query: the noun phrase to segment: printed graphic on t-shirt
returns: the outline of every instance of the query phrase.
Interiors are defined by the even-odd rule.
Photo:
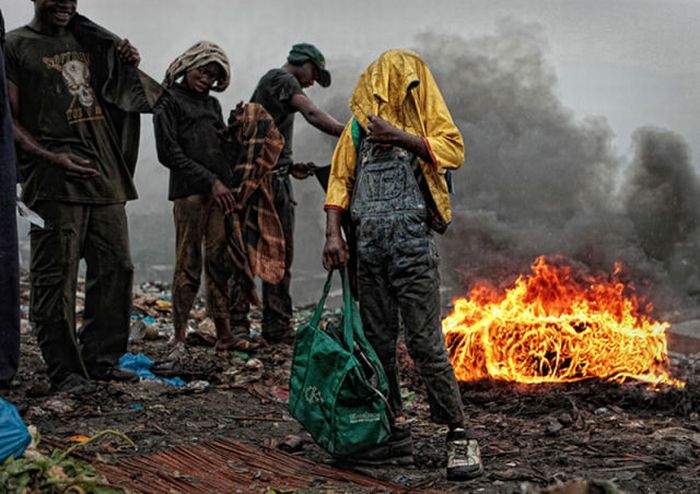
[[[72,98],[70,105],[66,112],[68,123],[72,125],[91,120],[104,120],[102,108],[98,103],[91,85],[90,64],[90,56],[85,53],[71,51],[43,58],[44,64],[50,69],[59,71],[67,89]]]

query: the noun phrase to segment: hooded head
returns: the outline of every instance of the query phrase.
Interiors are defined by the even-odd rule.
[[[205,67],[213,63],[220,67],[219,76],[211,88],[212,91],[223,92],[230,84],[231,71],[228,58],[222,48],[215,44],[207,41],[200,41],[174,60],[167,69],[163,84],[166,87],[170,87],[179,79],[184,76],[191,70]]]
[[[349,102],[350,110],[363,128],[367,128],[369,115],[376,115],[403,129],[411,128],[420,134],[423,128],[421,124],[425,117],[424,113],[428,95],[432,91],[439,91],[430,71],[421,57],[415,52],[404,49],[392,49],[383,53],[367,67],[360,77]]]

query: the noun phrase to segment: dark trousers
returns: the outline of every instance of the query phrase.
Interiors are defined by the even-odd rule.
[[[0,385],[10,382],[16,373],[19,361],[20,340],[19,289],[19,264],[16,216],[16,183],[17,183],[14,139],[5,83],[5,67],[3,50],[0,49],[0,245]],[[4,22],[0,12],[0,24],[4,39]]]
[[[214,319],[228,318],[228,281],[232,272],[226,249],[224,217],[220,207],[212,200],[210,195],[195,194],[174,201],[173,213],[176,231],[176,265],[174,274],[172,291],[173,307],[173,322],[176,329],[186,329],[190,311],[199,289],[203,264],[205,267],[205,287],[207,314]],[[204,262],[202,254],[204,249]]]
[[[47,222],[44,229],[33,226],[30,232],[31,244],[31,284],[30,317],[37,332],[39,344],[52,381],[59,382],[71,373],[87,375],[98,373],[118,364],[118,359],[126,352],[129,332],[132,297],[133,267],[130,256],[125,204],[97,205],[85,205],[41,200],[34,205],[34,209]],[[76,335],[75,309],[78,268],[81,257],[85,259],[87,267],[85,289],[84,323]]]
[[[440,320],[439,280],[437,251],[427,224],[404,217],[392,222],[379,221],[375,226],[363,224],[359,230],[358,249],[358,283],[360,308],[365,334],[379,356],[389,380],[390,388],[389,402],[396,416],[402,414],[402,406],[396,354],[400,317],[404,324],[407,349],[427,388],[432,421],[460,427],[465,421],[459,388],[446,348]]]
[[[273,198],[275,207],[283,229],[285,244],[285,276],[279,284],[272,284],[263,282],[263,313],[262,328],[263,336],[273,339],[282,335],[291,328],[292,304],[290,289],[291,285],[291,267],[293,259],[294,245],[293,239],[295,216],[295,202],[293,198],[291,179],[287,174],[273,177]],[[236,335],[242,336],[247,333],[249,326],[248,314],[250,305],[245,294],[233,278],[229,287],[230,297],[231,324]]]

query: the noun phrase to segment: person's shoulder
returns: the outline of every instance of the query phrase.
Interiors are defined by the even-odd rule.
[[[14,29],[7,32],[5,36],[6,46],[10,47],[14,47],[16,44],[21,43],[26,40],[31,40],[36,38],[36,33],[30,29],[26,26],[22,26]]]
[[[161,96],[158,100],[154,108],[154,112],[157,113],[173,111],[178,109],[180,105],[174,90],[174,88],[164,88],[163,92]]]
[[[274,68],[265,73],[260,80],[258,86],[265,85],[278,85],[281,83],[296,81],[296,78],[291,74],[285,70],[281,68]]]

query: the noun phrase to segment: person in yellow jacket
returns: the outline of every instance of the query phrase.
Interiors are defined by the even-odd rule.
[[[425,63],[415,52],[393,49],[382,54],[361,75],[349,104],[353,116],[343,131],[334,153],[325,205],[327,223],[323,262],[326,270],[342,266],[348,260],[348,247],[341,233],[341,218],[348,209],[357,234],[358,295],[364,330],[382,362],[390,382],[389,401],[394,417],[400,418],[402,410],[396,355],[399,321],[403,321],[407,348],[427,387],[432,420],[449,426],[447,437],[447,478],[466,481],[483,473],[477,440],[465,427],[465,418],[459,389],[446,348],[440,320],[438,256],[431,230],[444,232],[451,219],[450,200],[445,176],[446,170],[460,168],[465,158],[463,141],[432,75]],[[344,459],[364,464],[407,463],[413,461],[410,431],[395,420],[391,438],[387,443]]]

